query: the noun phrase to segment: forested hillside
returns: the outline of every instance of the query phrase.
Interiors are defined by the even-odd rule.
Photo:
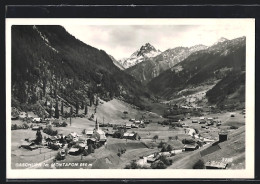
[[[25,108],[29,105],[38,103],[39,100],[53,101],[57,98],[62,99],[72,105],[83,104],[91,105],[97,96],[102,99],[109,100],[115,97],[121,97],[125,100],[140,106],[141,104],[139,97],[145,93],[145,88],[136,80],[116,67],[110,57],[103,51],[92,47],[78,40],[67,32],[62,26],[47,26],[12,26],[12,105],[21,108]]]
[[[156,95],[163,96],[167,98],[171,98],[175,94],[184,89],[188,90],[191,89],[196,88],[199,86],[211,85],[219,81],[219,83],[211,90],[207,93],[207,97],[210,103],[217,104],[223,103],[223,99],[226,99],[242,86],[244,87],[244,78],[246,52],[245,51],[245,37],[241,37],[233,40],[228,40],[214,45],[205,50],[198,51],[192,54],[187,58],[183,61],[176,65],[172,68],[164,72],[160,75],[152,80],[148,85],[151,91],[153,91]],[[239,101],[244,101],[245,97],[241,99],[238,97],[244,96],[244,91],[243,89],[235,101]]]

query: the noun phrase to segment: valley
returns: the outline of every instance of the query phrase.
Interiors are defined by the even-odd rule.
[[[28,26],[12,26],[12,53],[11,134],[11,168],[16,169],[190,169],[245,169],[245,126],[246,122],[245,105],[245,76],[246,38],[242,37],[231,39],[221,38],[213,44],[208,46],[201,44],[187,47],[179,46],[162,51],[156,48],[148,42],[143,45],[128,58],[117,60],[105,51],[86,44],[67,32],[63,26]]]

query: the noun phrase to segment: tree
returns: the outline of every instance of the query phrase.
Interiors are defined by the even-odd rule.
[[[59,112],[58,105],[58,101],[56,101],[55,110],[55,118],[59,119]]]
[[[178,140],[178,136],[176,134],[175,139]]]
[[[194,164],[193,169],[204,169],[205,165],[203,160],[199,159],[201,160],[199,160]]]
[[[129,113],[126,111],[122,112],[124,113],[124,118],[126,118],[126,115]]]
[[[40,130],[37,130],[36,135],[36,141],[35,139],[36,144],[38,144],[42,143],[42,135]]]
[[[172,151],[173,149],[171,145],[168,145],[166,149],[168,151]]]
[[[89,144],[88,147],[88,152],[89,154],[94,153],[94,149],[92,144]]]
[[[154,169],[165,169],[167,166],[161,161],[157,161],[159,162],[155,162],[151,164],[151,168]]]
[[[84,107],[84,102],[82,101],[81,108],[83,111]]]
[[[88,113],[88,108],[86,104],[85,106],[85,115],[89,114]]]
[[[164,144],[162,147],[161,152],[166,152],[167,150],[167,146]]]
[[[155,141],[159,138],[158,135],[155,135],[153,138],[154,141],[157,142]]]
[[[162,155],[159,157],[159,160],[163,162],[166,166],[168,166],[172,164],[172,160],[167,159],[166,156]]]
[[[63,108],[64,105],[62,100],[61,107],[61,114],[64,115],[64,106]]]
[[[130,165],[128,165],[127,164],[126,169],[138,169],[139,167],[135,160],[134,160],[132,161],[131,161]]]
[[[161,141],[158,146],[158,148],[162,148],[165,143],[164,143]]]
[[[99,102],[98,96],[96,99],[96,106],[98,106]]]
[[[78,114],[79,110],[79,104],[77,100],[76,102],[76,114]]]
[[[72,123],[71,118],[73,113],[73,109],[71,105],[70,112],[70,127]]]

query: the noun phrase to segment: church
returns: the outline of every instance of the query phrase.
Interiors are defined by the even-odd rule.
[[[103,142],[103,143],[107,141],[107,139],[105,135],[105,132],[99,128],[99,124],[96,118],[95,129],[94,127],[92,138],[95,138],[97,141],[102,142]]]

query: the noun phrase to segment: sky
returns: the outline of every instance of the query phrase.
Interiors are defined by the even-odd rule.
[[[96,48],[104,50],[118,60],[124,58],[130,57],[132,53],[133,53],[146,43],[149,43],[157,49],[164,51],[170,48],[181,46],[188,47],[201,44],[209,46],[215,43],[219,38],[224,37],[228,39],[232,39],[246,35],[246,29],[244,26],[238,25],[225,24],[216,26],[210,25],[63,25],[68,32],[83,42]]]

